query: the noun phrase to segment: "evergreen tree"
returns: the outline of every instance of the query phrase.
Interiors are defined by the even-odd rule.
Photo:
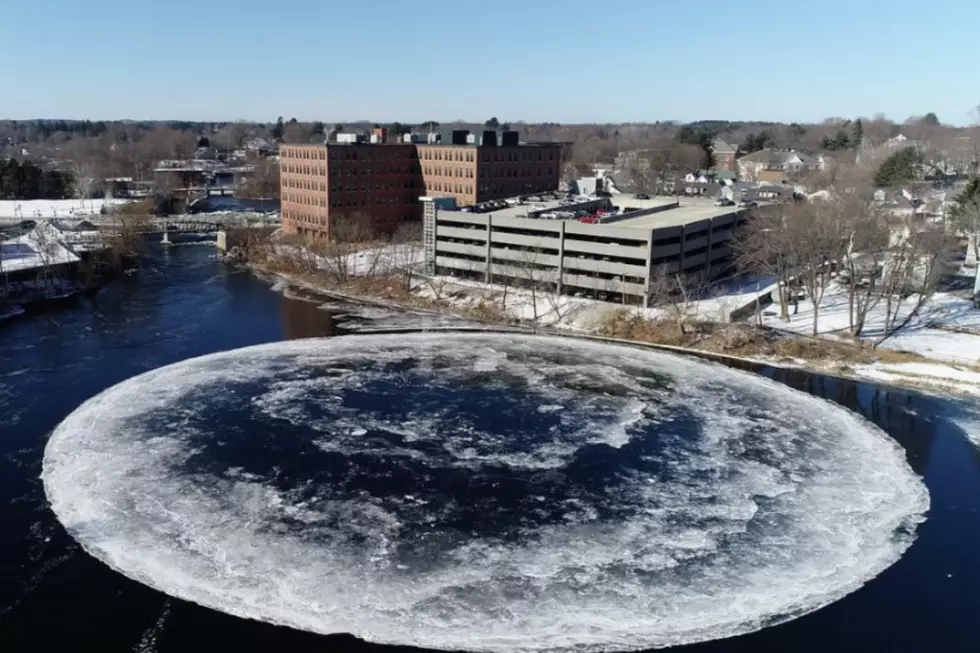
[[[46,170],[28,161],[21,163],[14,158],[0,159],[0,199],[61,199],[70,196],[71,184],[71,177],[66,173],[55,170]]]
[[[323,136],[325,132],[325,124],[321,121],[315,121],[312,126],[312,135],[319,136]]]
[[[862,121],[859,119],[855,121],[852,129],[852,133],[849,146],[855,149],[859,148],[863,140],[863,128]]]
[[[281,115],[277,120],[276,124],[271,131],[272,137],[277,140],[282,138],[284,133],[284,121]]]
[[[771,146],[773,141],[771,133],[767,130],[757,134],[749,134],[744,143],[741,144],[739,149],[747,153],[751,153],[765,149]]]
[[[959,217],[970,204],[980,203],[980,178],[973,177],[967,184],[959,195],[955,199],[955,205],[950,212],[950,216],[955,218]]]
[[[701,147],[703,154],[701,164],[702,169],[708,169],[714,166],[714,158],[711,145],[717,133],[708,127],[695,127],[691,125],[685,125],[678,132],[674,139],[680,142]]]
[[[883,161],[874,176],[874,184],[878,187],[886,187],[897,186],[909,182],[916,178],[919,166],[922,160],[921,154],[913,147],[908,147],[891,155]]]
[[[834,137],[826,136],[822,139],[822,147],[827,150],[834,151],[848,149],[851,145],[851,137],[845,129],[840,129]]]
[[[937,115],[933,112],[929,112],[922,118],[921,122],[928,125],[935,126],[941,125]]]
[[[389,133],[397,137],[398,136],[412,132],[411,131],[411,125],[405,125],[397,121],[392,123],[389,128]]]

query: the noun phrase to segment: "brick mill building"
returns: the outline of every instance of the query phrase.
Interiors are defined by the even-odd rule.
[[[560,178],[562,145],[558,143],[519,143],[517,132],[486,131],[476,136],[462,129],[441,134],[405,135],[403,142],[388,142],[385,130],[375,129],[370,140],[351,134],[339,134],[337,142],[303,145],[283,145],[280,150],[280,175],[283,231],[290,234],[329,237],[332,221],[339,216],[369,220],[373,229],[390,232],[403,222],[420,219],[422,215],[421,197],[453,198],[458,206],[474,205],[491,200],[557,190]]]

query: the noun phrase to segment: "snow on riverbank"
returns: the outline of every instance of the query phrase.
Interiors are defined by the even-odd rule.
[[[950,293],[936,293],[928,302],[920,314],[906,327],[881,345],[885,349],[915,353],[929,358],[972,365],[980,364],[980,310],[975,309],[972,301]],[[833,283],[828,289],[819,307],[818,322],[818,334],[825,337],[848,336],[850,322],[847,290]],[[778,315],[778,306],[772,306],[766,312],[771,314],[763,317],[763,324],[770,327],[803,335],[812,335],[813,321],[813,302],[801,299],[797,314],[790,306],[790,321],[784,321]],[[870,311],[862,336],[863,339],[871,341],[880,337],[883,332],[885,317],[885,303],[881,302]],[[907,305],[910,310],[913,302],[909,298]]]
[[[961,394],[980,397],[980,371],[947,364],[921,363],[913,363],[894,364],[878,363],[872,365],[856,366],[849,370],[859,377],[889,383],[943,388]]]
[[[867,347],[862,355],[830,362],[823,360],[799,360],[790,364],[815,371],[913,387],[930,387],[965,395],[980,396],[980,313],[970,301],[949,293],[937,293],[916,320],[881,346],[886,349],[914,353],[935,362],[853,364],[853,360],[872,360],[875,354]],[[493,315],[534,325],[581,333],[597,334],[608,316],[625,309],[642,318],[676,320],[680,317],[676,308],[649,308],[629,307],[585,297],[573,297],[544,291],[485,284],[479,281],[443,276],[425,276],[415,272],[411,293],[442,308],[438,310],[478,316],[486,306]],[[350,276],[392,274],[408,265],[417,269],[422,255],[412,244],[365,250],[345,256],[342,260],[312,257],[321,269],[335,271],[340,264]],[[721,289],[717,296],[687,305],[683,310],[687,322],[724,322],[732,311],[751,304],[755,297],[773,289],[766,279],[744,280]],[[820,334],[832,340],[848,334],[849,317],[847,297],[843,289],[834,285],[827,291],[820,309]],[[812,335],[812,303],[801,301],[797,313],[786,323],[776,315],[763,316],[763,324],[789,334]],[[883,327],[884,308],[880,306],[869,315],[865,335],[870,339],[879,335]],[[310,260],[312,254],[290,245],[279,245],[280,255]],[[750,356],[744,360],[786,366],[787,360]],[[770,307],[766,312],[775,313],[779,307]]]
[[[105,198],[98,199],[30,200],[0,200],[0,218],[22,220],[45,218],[59,218],[80,217],[100,214],[101,209],[128,203],[132,201],[127,199]]]

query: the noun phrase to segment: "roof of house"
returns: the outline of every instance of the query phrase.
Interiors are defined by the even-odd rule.
[[[739,162],[761,163],[776,167],[785,166],[792,157],[797,157],[805,164],[816,165],[819,161],[811,155],[801,151],[789,149],[764,149],[738,158]]]
[[[711,145],[712,152],[717,153],[733,154],[737,152],[737,148],[720,139],[715,139]]]
[[[52,225],[43,221],[30,232],[0,243],[0,267],[5,272],[19,271],[72,263],[80,260],[77,254],[63,244],[60,232]]]

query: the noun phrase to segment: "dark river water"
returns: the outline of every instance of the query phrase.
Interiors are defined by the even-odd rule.
[[[317,303],[284,296],[264,281],[216,261],[209,246],[179,246],[157,254],[139,273],[115,282],[92,297],[78,298],[0,323],[0,651],[90,650],[95,651],[390,651],[415,649],[370,645],[348,636],[320,636],[234,617],[170,597],[125,577],[85,553],[60,525],[48,505],[40,475],[45,445],[53,428],[88,398],[130,377],[184,359],[243,346],[301,338],[339,335],[366,328],[411,325],[410,317],[339,304],[326,311]],[[963,430],[975,429],[974,407],[968,403],[803,373],[758,369],[795,388],[838,402],[879,425],[904,448],[911,468],[923,477],[931,496],[931,508],[914,544],[900,560],[862,588],[835,603],[793,621],[737,637],[682,648],[703,653],[814,651],[979,651],[980,645],[980,452]]]

